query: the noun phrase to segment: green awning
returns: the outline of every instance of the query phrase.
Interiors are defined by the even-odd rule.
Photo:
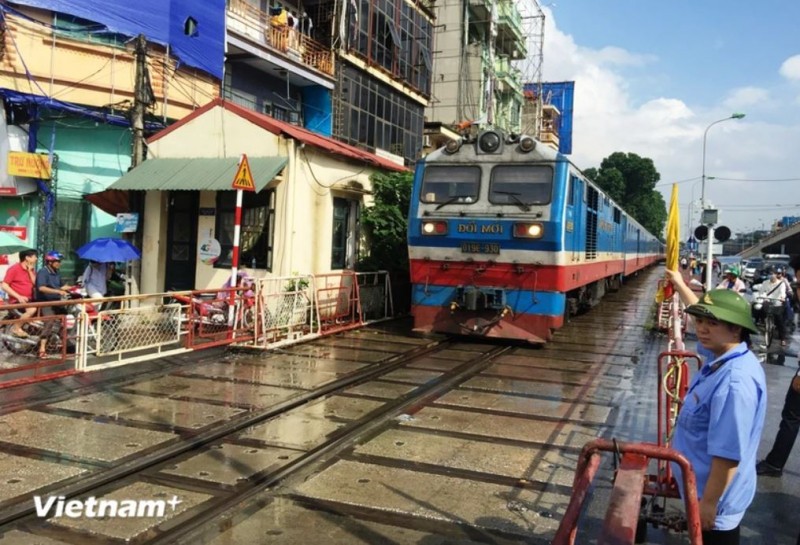
[[[232,184],[238,168],[239,157],[229,157],[225,158],[154,158],[148,160],[126,173],[107,189],[122,190],[207,190],[212,191],[233,190]],[[256,191],[261,191],[288,163],[287,157],[247,157],[253,177]]]

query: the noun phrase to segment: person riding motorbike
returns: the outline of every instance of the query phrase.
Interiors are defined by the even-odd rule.
[[[770,302],[767,308],[773,317],[775,323],[777,336],[782,346],[787,346],[785,326],[785,306],[787,294],[787,285],[782,278],[777,275],[777,270],[773,268],[769,268],[765,271],[769,276],[760,286],[755,298]],[[758,320],[763,318],[764,308],[761,308],[758,302],[754,302],[752,310],[754,319]]]
[[[19,262],[9,267],[2,282],[0,282],[0,287],[8,296],[9,303],[15,304],[19,303],[24,304],[34,299],[35,279],[35,269],[39,253],[35,250],[24,250],[19,253]],[[28,307],[20,311],[19,320],[12,325],[11,334],[21,338],[25,338],[29,335],[22,329],[22,325],[36,314],[36,307]]]
[[[717,289],[728,289],[740,293],[746,291],[746,284],[739,278],[740,274],[740,271],[738,267],[730,267],[725,269],[724,273],[725,279],[717,285]]]
[[[776,276],[782,281],[783,281],[786,287],[786,296],[784,308],[784,319],[786,326],[793,330],[794,320],[794,303],[793,298],[794,294],[794,290],[791,285],[792,280],[784,269],[783,267],[778,266],[776,269]]]
[[[44,257],[45,266],[40,269],[36,275],[35,293],[36,301],[58,301],[67,296],[72,286],[62,282],[60,271],[63,256],[60,252],[52,250],[46,253]],[[53,319],[46,319],[42,328],[42,333],[40,338],[38,355],[40,359],[46,357],[47,340],[58,330],[61,321]],[[41,307],[41,315],[45,317],[66,314],[66,307],[58,305]]]

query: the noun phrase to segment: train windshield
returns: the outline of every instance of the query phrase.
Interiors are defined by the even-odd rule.
[[[497,165],[492,170],[489,194],[489,201],[494,204],[505,204],[521,206],[547,204],[551,201],[553,170],[550,166],[525,164],[527,165]]]
[[[480,185],[481,169],[476,166],[432,166],[425,167],[420,200],[426,203],[473,203],[477,201]]]

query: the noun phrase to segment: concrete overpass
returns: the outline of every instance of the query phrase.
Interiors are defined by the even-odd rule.
[[[792,266],[797,269],[798,261],[800,261],[800,223],[796,223],[783,230],[773,233],[756,244],[742,251],[738,255],[744,258],[759,256],[765,253],[786,254],[790,254]]]

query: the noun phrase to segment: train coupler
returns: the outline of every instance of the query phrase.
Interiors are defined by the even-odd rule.
[[[506,293],[504,289],[487,287],[467,286],[459,286],[456,290],[455,297],[453,302],[457,304],[459,308],[470,311],[495,310],[502,310],[507,307],[506,300]],[[451,312],[453,309],[451,302]]]

